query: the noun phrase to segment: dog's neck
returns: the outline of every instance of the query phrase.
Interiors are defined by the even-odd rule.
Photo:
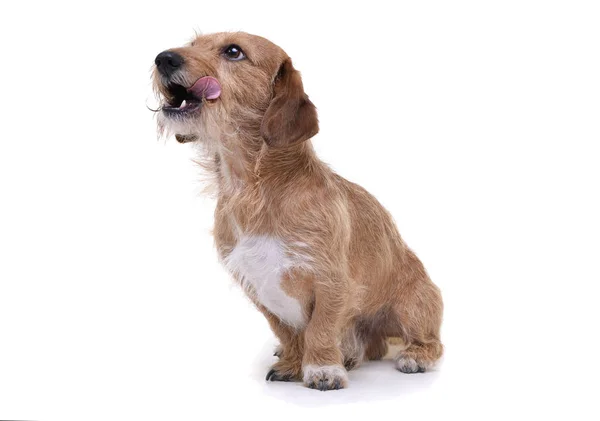
[[[221,140],[217,149],[216,169],[219,177],[219,190],[221,194],[227,194],[259,184],[272,187],[292,181],[296,178],[306,176],[311,169],[322,165],[316,156],[310,140],[282,147],[268,147],[261,137],[239,133],[234,139],[230,136],[225,140]]]

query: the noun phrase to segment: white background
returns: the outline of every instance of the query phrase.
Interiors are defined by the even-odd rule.
[[[271,419],[349,419],[382,416],[392,419],[539,419],[550,416],[572,419],[598,419],[598,293],[599,271],[600,11],[597,1],[310,2],[204,1],[186,2],[4,2],[0,8],[1,80],[0,141],[0,419],[60,420]],[[367,364],[351,374],[348,390],[322,393],[291,384],[264,382],[275,340],[265,322],[219,266],[210,235],[214,202],[201,196],[200,171],[191,161],[195,151],[170,139],[157,141],[153,114],[145,107],[157,105],[150,89],[150,68],[157,53],[188,41],[195,31],[243,30],[265,36],[285,48],[303,74],[305,89],[318,108],[322,129],[313,142],[321,157],[342,175],[370,190],[393,214],[406,241],[416,251],[443,292],[446,307],[443,335],[447,355],[434,373],[403,375],[388,361]]]

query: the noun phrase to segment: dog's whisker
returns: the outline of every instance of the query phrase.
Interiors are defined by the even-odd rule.
[[[161,111],[162,109],[162,107],[158,107],[157,109],[154,109],[150,107],[147,104],[145,105],[147,109],[155,113],[157,113]]]

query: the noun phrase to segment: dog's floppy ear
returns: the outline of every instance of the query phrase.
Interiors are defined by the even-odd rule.
[[[304,92],[300,74],[294,68],[289,57],[280,67],[274,82],[274,94],[270,104],[264,115],[260,131],[262,136],[267,144],[274,147],[287,145],[306,140],[317,134],[319,129],[316,108]]]

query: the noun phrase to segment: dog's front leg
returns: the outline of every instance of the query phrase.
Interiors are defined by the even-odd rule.
[[[344,283],[337,280],[331,279],[324,282],[317,282],[315,289],[315,306],[310,320],[304,332],[304,354],[302,366],[304,384],[310,388],[322,390],[340,389],[346,387],[348,382],[347,373],[343,365],[343,356],[338,344],[343,320],[347,306],[347,290]]]
[[[257,303],[257,306],[264,315],[269,323],[271,329],[280,341],[279,351],[276,355],[281,359],[272,366],[266,376],[266,380],[271,381],[290,381],[301,380],[302,376],[302,360],[304,344],[304,336],[301,332],[283,322],[263,306]]]

